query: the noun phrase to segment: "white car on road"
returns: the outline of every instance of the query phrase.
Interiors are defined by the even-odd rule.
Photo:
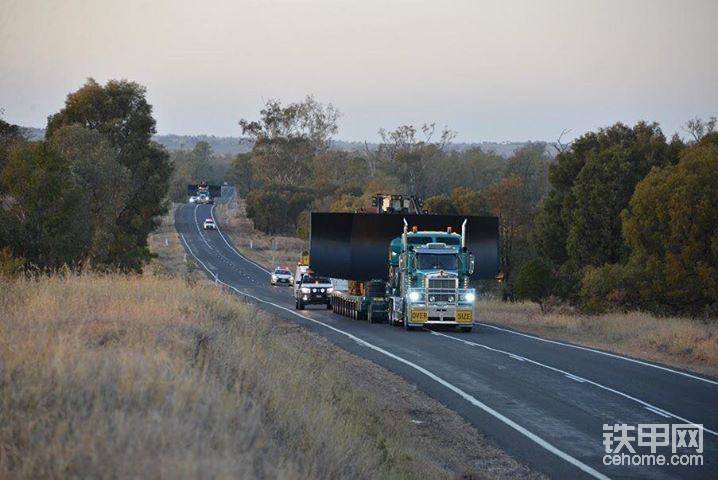
[[[288,286],[292,285],[294,280],[292,275],[290,271],[285,268],[277,267],[274,271],[271,276],[270,282],[272,286],[283,284]]]
[[[206,230],[216,230],[217,228],[215,222],[211,218],[207,218],[203,223],[203,229]]]

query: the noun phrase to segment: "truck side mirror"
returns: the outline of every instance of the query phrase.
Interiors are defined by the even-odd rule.
[[[475,267],[475,259],[473,254],[469,254],[469,273],[470,275],[474,273]]]

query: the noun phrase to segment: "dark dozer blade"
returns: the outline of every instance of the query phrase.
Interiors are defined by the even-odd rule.
[[[209,196],[213,198],[217,198],[221,197],[221,185],[208,185],[208,190]],[[194,184],[195,185],[189,184],[187,186],[187,196],[194,196],[198,195],[198,185]]]
[[[310,259],[311,267],[317,274],[330,277],[363,281],[374,279],[388,279],[388,261],[391,240],[402,235],[405,218],[410,228],[416,225],[419,230],[432,231],[446,231],[447,227],[452,227],[454,232],[460,233],[463,221],[467,219],[467,248],[475,257],[475,271],[471,279],[493,279],[498,271],[498,218],[454,215],[345,213],[334,213],[312,212],[310,223]]]

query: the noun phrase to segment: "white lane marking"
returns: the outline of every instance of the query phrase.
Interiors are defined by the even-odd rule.
[[[659,409],[652,408],[648,407],[644,407],[647,409],[645,410],[651,411],[651,412],[664,417],[666,418],[670,418],[672,416],[671,415]]]
[[[583,382],[613,393],[638,403],[645,407],[649,407],[664,412],[672,417],[692,425],[699,425],[687,419],[671,413],[647,402],[620,391],[566,371],[534,360],[527,357],[523,357],[526,362],[539,366],[570,377],[574,380]],[[504,354],[510,357],[516,356],[510,352],[495,348],[482,344],[470,341],[444,334],[434,331],[430,331],[434,335],[444,337],[473,346],[483,348],[490,351]],[[703,431],[718,436],[718,432],[714,431],[703,426]]]
[[[248,258],[241,254],[230,244],[222,233],[218,223],[214,216],[214,203],[211,208],[210,213],[211,217],[215,223],[218,232],[221,237],[224,241],[227,246],[237,255],[241,258],[253,264],[268,274],[271,274],[271,272],[256,262]]]
[[[585,381],[581,378],[570,374],[566,374],[565,377],[580,383],[584,383]]]
[[[484,326],[505,332],[525,337],[544,342],[587,351],[622,360],[654,368],[683,376],[718,386],[718,381],[716,381],[666,367],[635,359],[591,348],[544,338],[534,335],[523,333],[489,324],[479,322],[478,324]]]
[[[362,346],[373,350],[408,366],[414,369],[455,393],[471,404],[489,414],[520,433],[538,445],[581,470],[587,474],[597,479],[608,480],[608,477],[565,452],[559,449],[552,444],[495,410],[459,388],[426,369],[412,362],[345,331],[305,315],[300,314],[286,307],[263,299],[242,291],[231,285],[220,280],[217,274],[211,271],[192,251],[183,236],[181,237],[190,253],[205,269],[215,279],[215,283],[222,284],[239,294],[286,311],[291,314],[319,325],[345,336]]]

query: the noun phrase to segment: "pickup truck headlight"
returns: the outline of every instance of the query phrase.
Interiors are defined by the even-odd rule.
[[[301,293],[303,293],[307,294],[311,292],[311,289],[307,287],[302,287],[301,289]]]
[[[419,292],[413,291],[411,292],[410,292],[408,296],[410,301],[413,302],[417,302],[420,300],[421,296]]]
[[[277,280],[277,279],[276,275],[272,275],[271,278],[271,280],[276,282]]]

